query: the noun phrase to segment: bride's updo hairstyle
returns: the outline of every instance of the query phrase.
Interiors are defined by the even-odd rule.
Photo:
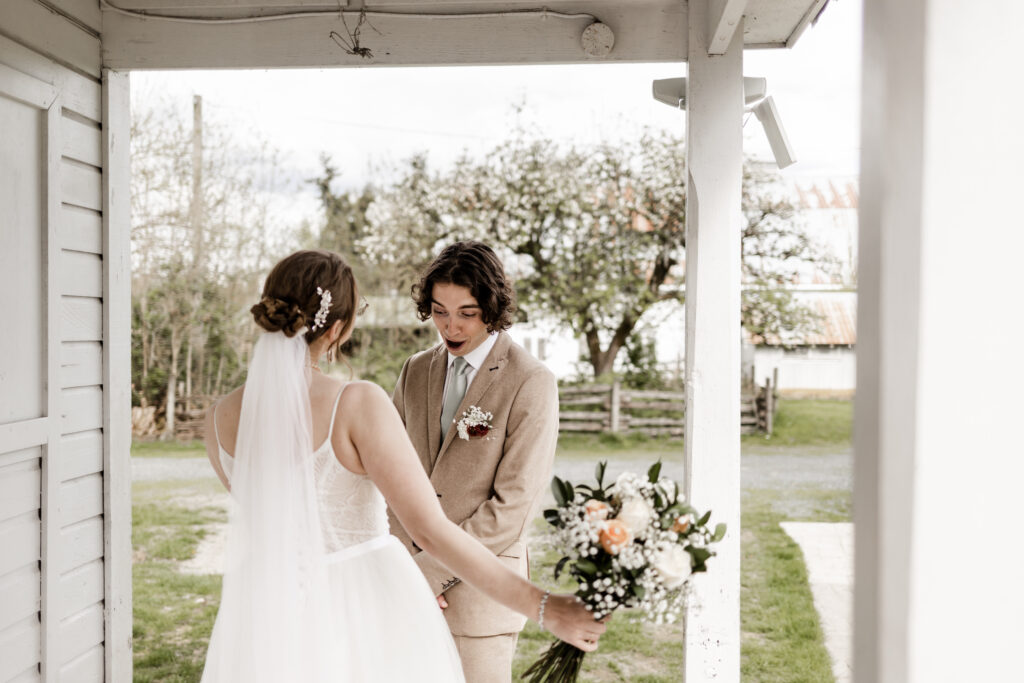
[[[261,300],[250,309],[256,324],[268,332],[282,332],[291,338],[304,328],[311,328],[321,305],[321,296],[317,291],[318,287],[331,293],[331,304],[325,321],[314,330],[310,329],[305,334],[306,343],[312,343],[338,320],[343,321],[342,339],[351,330],[354,323],[357,297],[356,285],[351,267],[336,253],[320,250],[304,250],[293,253],[276,264],[266,279]]]

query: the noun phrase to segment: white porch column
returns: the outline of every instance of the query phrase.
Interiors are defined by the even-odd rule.
[[[1020,541],[1024,453],[1020,433],[1024,371],[1019,352],[1024,336],[1020,299],[1024,231],[1020,195],[1024,182],[1024,98],[1013,76],[1020,59],[1018,33],[1024,22],[1024,6],[1016,0],[998,0],[981,5],[947,0],[865,0],[863,137],[858,330],[858,387],[855,411],[855,521],[856,525],[855,680],[861,683],[929,683],[1021,680],[1024,623],[1024,550]]]
[[[734,32],[725,54],[709,56],[708,0],[689,0],[689,19],[687,117],[686,368],[686,488],[695,507],[713,509],[713,522],[727,522],[729,529],[706,573],[693,580],[694,595],[686,618],[685,680],[689,683],[708,681],[740,681],[740,422],[740,245],[743,93],[742,88],[742,26]]]

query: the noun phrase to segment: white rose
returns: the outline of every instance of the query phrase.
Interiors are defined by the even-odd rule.
[[[671,590],[680,587],[686,580],[692,571],[690,554],[679,545],[673,544],[668,549],[658,552],[652,560],[652,564],[655,569],[662,577],[665,587]]]
[[[646,529],[650,522],[653,514],[653,510],[648,502],[641,498],[631,498],[623,503],[617,518],[622,521],[634,536]]]

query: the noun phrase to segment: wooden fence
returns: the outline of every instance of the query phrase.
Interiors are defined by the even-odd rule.
[[[609,433],[641,433],[653,436],[682,437],[685,429],[685,392],[631,390],[622,388],[619,383],[564,387],[560,389],[560,432]],[[764,432],[771,434],[773,427],[775,403],[772,381],[768,380],[765,387],[755,387],[741,396],[740,424],[742,433]]]
[[[605,433],[641,433],[653,436],[683,437],[685,422],[685,392],[631,390],[622,388],[620,383],[564,387],[560,389],[560,432]],[[765,386],[748,388],[741,396],[740,423],[742,434],[759,432],[772,434],[776,404],[774,388],[777,381],[776,377],[767,380]],[[203,439],[205,409],[213,402],[213,398],[206,396],[182,397],[177,406],[174,437],[179,440]]]

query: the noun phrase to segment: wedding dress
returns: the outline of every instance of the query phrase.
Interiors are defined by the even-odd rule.
[[[232,560],[231,535],[246,510],[236,511],[229,532],[228,566],[225,573],[225,591],[210,642],[202,683],[270,681],[363,682],[397,683],[406,681],[447,683],[464,680],[460,661],[445,619],[422,573],[399,541],[389,534],[385,500],[370,477],[349,472],[336,458],[331,441],[333,422],[326,441],[307,458],[294,459],[300,490],[314,498],[315,505],[304,508],[296,495],[285,508],[285,516],[297,517],[297,524],[278,525],[276,518],[267,521],[272,539],[261,559],[259,550],[246,549]],[[236,495],[235,477],[243,463],[224,451],[217,434],[220,461]],[[280,559],[286,568],[274,567],[270,580],[244,577],[249,564],[264,561],[272,566]],[[320,536],[302,541],[310,547],[285,548],[307,530]],[[253,518],[263,511],[259,501],[251,501]],[[262,622],[264,635],[254,634],[253,622]],[[254,388],[251,368],[245,396]],[[270,476],[287,478],[287,472],[274,472]],[[335,400],[333,417],[345,387]],[[278,487],[271,478],[264,488]],[[267,497],[288,496],[275,491]],[[282,337],[279,332],[262,337]],[[242,440],[235,449],[242,454]],[[303,513],[313,522],[307,526]]]

